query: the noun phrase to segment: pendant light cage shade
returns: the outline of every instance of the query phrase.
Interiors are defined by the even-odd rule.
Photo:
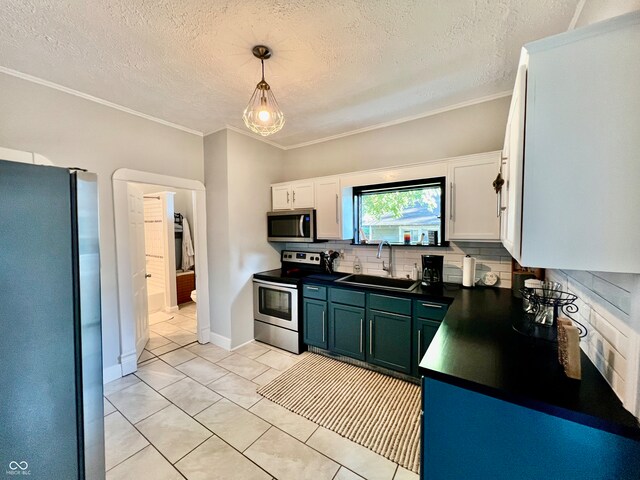
[[[254,132],[262,136],[267,136],[277,132],[282,128],[285,122],[284,114],[280,109],[276,99],[269,86],[266,82],[261,81],[257,86],[243,114],[243,119],[246,126]]]

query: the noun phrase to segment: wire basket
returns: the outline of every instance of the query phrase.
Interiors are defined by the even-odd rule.
[[[547,288],[525,288],[520,290],[523,297],[529,304],[528,313],[514,323],[514,329],[522,334],[556,342],[557,338],[557,319],[560,314],[569,318],[579,329],[581,339],[587,335],[587,328],[571,316],[580,310],[575,303],[577,295],[557,289]]]

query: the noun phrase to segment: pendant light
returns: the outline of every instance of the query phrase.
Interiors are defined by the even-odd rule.
[[[264,78],[264,60],[270,58],[272,53],[268,46],[258,45],[252,48],[253,55],[261,60],[262,72],[262,79],[257,85],[243,114],[243,119],[245,124],[250,130],[263,136],[267,136],[277,132],[282,128],[285,122],[284,114],[280,109],[271,88]]]

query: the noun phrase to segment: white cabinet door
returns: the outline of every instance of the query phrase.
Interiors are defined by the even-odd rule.
[[[500,228],[498,199],[492,184],[500,169],[500,151],[474,156],[469,159],[453,161],[449,164],[448,186],[449,190],[449,200],[447,238],[451,240],[468,240],[495,241],[500,239]]]
[[[324,179],[316,182],[316,221],[317,235],[318,239],[333,239],[340,238],[340,216],[339,205],[340,187],[338,179]]]
[[[636,12],[526,45],[529,58],[527,71],[524,170],[523,174],[521,264],[532,267],[584,270],[624,273],[640,273],[640,214],[640,189],[637,184],[640,177],[640,97],[638,90],[640,77],[640,12]]]
[[[505,181],[501,195],[501,232],[500,237],[504,246],[516,260],[520,262],[522,211],[523,161],[524,151],[524,129],[526,98],[527,54],[523,52],[520,65],[518,70],[507,123],[505,141],[503,152],[502,174]]]
[[[317,235],[318,239],[339,239],[341,240],[353,238],[353,206],[352,188],[341,189],[340,178],[326,178],[315,181],[315,199]]]
[[[296,183],[292,185],[292,208],[296,209],[309,208],[314,208],[314,186],[313,182],[307,182],[305,183]]]
[[[288,185],[280,185],[272,186],[272,210],[287,210],[292,209],[291,189],[291,185],[287,184]]]

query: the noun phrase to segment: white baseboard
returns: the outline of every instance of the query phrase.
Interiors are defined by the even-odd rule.
[[[112,366],[103,369],[103,384],[105,384],[115,380],[122,377],[122,369],[120,363]]]
[[[242,344],[237,346],[230,350],[234,351],[248,344],[253,342],[254,340],[252,339]]]
[[[210,342],[214,344],[227,350],[231,350],[231,340],[228,338],[212,332],[210,332],[209,339]]]
[[[179,306],[172,306],[170,307],[165,307],[164,310],[167,313],[175,313],[179,311]]]
[[[122,376],[124,376],[137,371],[137,355],[136,350],[127,354],[123,354],[120,358],[122,371]]]

